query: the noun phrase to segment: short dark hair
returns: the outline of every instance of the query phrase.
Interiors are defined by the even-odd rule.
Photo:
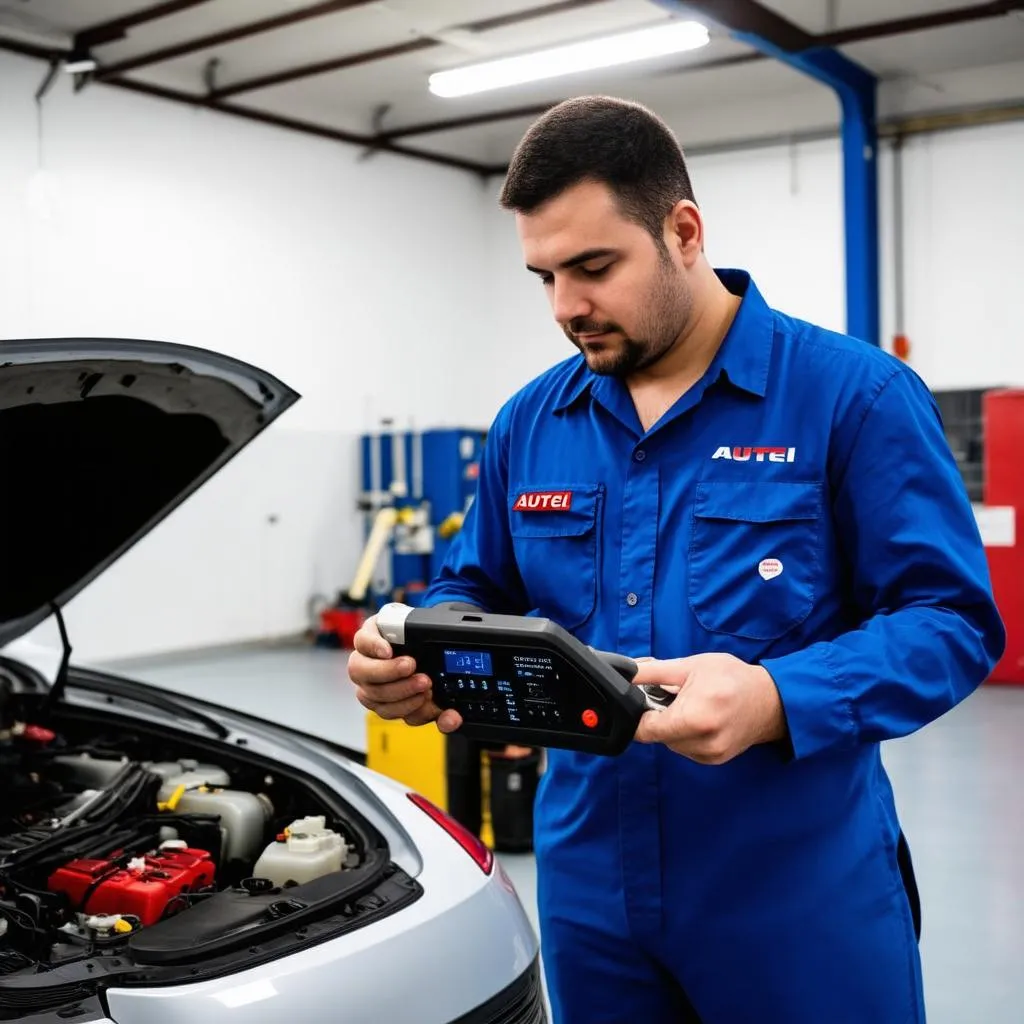
[[[514,152],[500,196],[502,208],[528,214],[571,187],[589,180],[606,184],[613,193],[623,215],[642,226],[663,246],[662,228],[668,212],[681,200],[695,201],[683,151],[674,133],[658,116],[638,103],[604,96],[584,96],[563,101],[544,113],[527,131]]]

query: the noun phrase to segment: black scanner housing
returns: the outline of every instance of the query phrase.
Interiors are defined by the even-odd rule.
[[[469,739],[557,748],[614,756],[622,753],[633,739],[640,719],[647,708],[643,692],[630,682],[637,670],[636,662],[623,656],[593,650],[550,619],[496,614],[465,608],[439,606],[411,609],[404,622],[404,645],[392,644],[395,657],[404,654],[414,658],[418,671],[431,678],[434,703],[442,709],[454,708],[464,720],[459,732]]]

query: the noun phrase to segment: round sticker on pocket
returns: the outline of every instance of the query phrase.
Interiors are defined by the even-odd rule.
[[[783,570],[783,566],[780,560],[773,558],[765,558],[758,564],[758,571],[761,577],[767,581],[779,576]]]

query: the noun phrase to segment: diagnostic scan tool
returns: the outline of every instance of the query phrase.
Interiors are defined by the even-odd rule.
[[[386,605],[377,613],[378,630],[391,645],[395,656],[413,656],[418,670],[432,680],[433,701],[442,709],[454,708],[464,720],[459,733],[473,739],[560,748],[607,755],[620,755],[632,740],[642,715],[648,710],[662,710],[675,696],[659,687],[635,686],[631,681],[637,672],[637,662],[620,655],[594,651],[549,619],[494,614],[448,607],[416,608],[394,603]]]

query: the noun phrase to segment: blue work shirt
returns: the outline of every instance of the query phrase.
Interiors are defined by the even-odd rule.
[[[899,827],[877,744],[915,730],[948,711],[984,680],[1004,646],[977,524],[932,397],[916,373],[893,357],[867,344],[771,310],[745,272],[716,271],[742,304],[706,374],[645,432],[623,381],[591,373],[580,355],[565,360],[521,389],[499,411],[485,444],[476,499],[426,602],[465,601],[490,611],[548,616],[596,648],[663,659],[720,651],[766,667],[780,690],[789,743],[756,747],[723,766],[700,766],[660,746],[633,745],[618,759],[551,750],[538,806],[536,845],[566,887],[591,863],[625,899],[627,917],[638,934],[659,935],[667,899],[679,918],[704,924],[737,899],[736,914],[801,888],[811,914],[821,891],[886,884]],[[684,872],[688,888],[669,892],[672,871]],[[660,856],[673,849],[672,867]]]

